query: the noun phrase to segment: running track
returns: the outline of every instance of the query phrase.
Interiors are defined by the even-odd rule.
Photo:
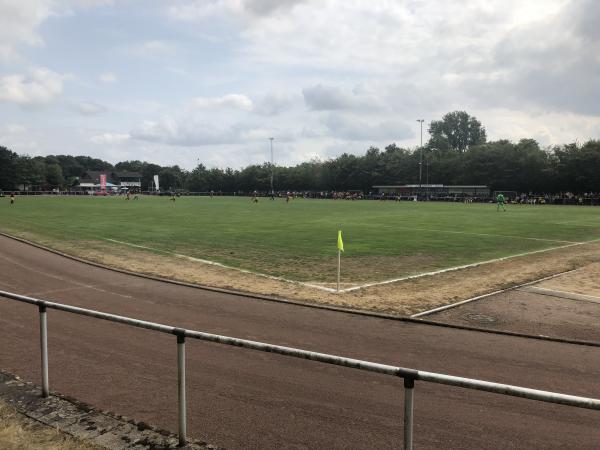
[[[598,398],[600,394],[600,349],[387,320],[253,299],[163,283],[85,265],[0,236],[0,289],[74,305],[198,330],[431,371]],[[401,448],[402,439],[402,379],[202,342],[187,340],[188,432],[191,436],[224,447],[237,449],[366,448]],[[176,431],[176,337],[50,310],[48,314],[51,389],[101,408]],[[596,448],[600,442],[600,413],[591,411],[418,382],[415,391],[415,448]],[[39,384],[38,325],[37,307],[0,299],[0,367]]]

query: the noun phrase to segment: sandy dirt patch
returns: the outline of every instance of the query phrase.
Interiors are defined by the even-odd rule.
[[[582,268],[572,273],[563,275],[536,285],[539,287],[580,294],[600,297],[600,263],[593,263]]]
[[[583,289],[575,290],[576,284],[594,286],[593,276],[600,266],[600,242],[592,242],[588,244],[518,257],[457,271],[381,285],[344,293],[329,293],[297,283],[279,281],[171,256],[101,241],[85,241],[77,244],[51,241],[30,235],[22,235],[22,237],[79,257],[111,266],[140,273],[209,286],[236,290],[291,299],[356,309],[404,315],[409,315],[478,295],[495,291],[572,269],[586,267],[568,286],[561,284],[562,288],[578,292]],[[596,284],[596,290],[586,289],[586,293],[599,292]]]

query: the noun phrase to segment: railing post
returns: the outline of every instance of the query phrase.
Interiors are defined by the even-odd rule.
[[[410,377],[404,377],[404,386],[405,390],[404,393],[405,397],[404,404],[404,450],[412,450],[413,446],[413,413],[414,379]]]
[[[182,333],[178,333],[177,336],[178,358],[178,395],[179,417],[179,445],[182,446],[186,445],[186,396],[185,373],[185,335]]]
[[[45,398],[49,396],[49,386],[48,363],[47,333],[47,318],[46,305],[42,303],[43,304],[39,304],[39,313],[40,335],[41,363],[42,385],[42,396]]]

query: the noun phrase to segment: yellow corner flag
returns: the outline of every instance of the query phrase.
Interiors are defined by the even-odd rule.
[[[340,229],[338,232],[338,237],[337,246],[339,250],[343,252],[344,250],[344,246],[342,238],[342,232]]]

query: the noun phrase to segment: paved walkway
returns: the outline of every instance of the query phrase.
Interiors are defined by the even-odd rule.
[[[600,352],[598,348],[534,340],[387,320],[245,298],[148,280],[85,265],[0,236],[0,289],[75,305],[183,327],[402,366],[591,397],[600,398]],[[188,340],[187,346],[190,436],[227,448],[400,448],[402,440],[402,380],[280,356]],[[51,388],[92,405],[175,431],[177,422],[176,337],[50,310],[48,315]],[[415,448],[596,448],[600,439],[600,413],[584,410],[417,382],[415,397]],[[39,384],[37,307],[0,299],[0,367]]]
[[[600,299],[590,296],[541,288],[537,286],[526,286],[521,288],[504,292],[423,317],[428,320],[458,325],[474,326],[486,329],[549,336],[556,338],[600,342]]]

